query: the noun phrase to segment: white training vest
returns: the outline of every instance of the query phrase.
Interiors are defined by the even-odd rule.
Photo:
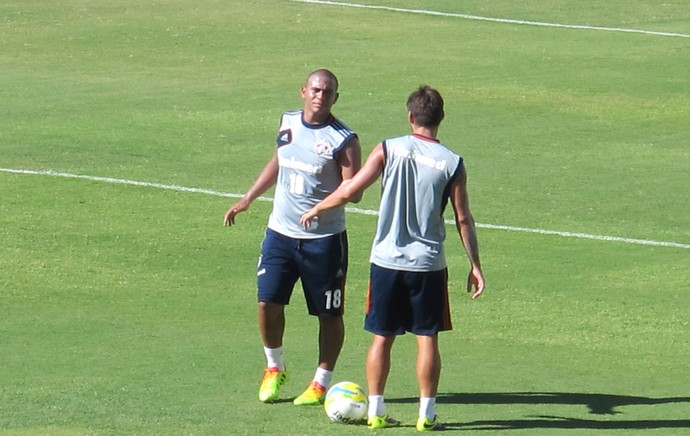
[[[318,221],[307,231],[299,222],[302,215],[338,188],[342,181],[340,164],[335,160],[335,154],[356,134],[342,122],[333,117],[328,123],[321,125],[308,125],[303,120],[303,110],[287,112],[282,115],[277,140],[279,168],[272,213],[269,218],[268,228],[287,236],[300,239],[314,239],[340,233],[345,230],[345,219],[344,206],[324,212]]]
[[[462,158],[437,141],[415,135],[407,135],[383,141],[385,160],[382,177],[382,190],[377,231],[373,244],[370,261],[379,266],[391,269],[407,271],[434,271],[447,268],[443,245],[446,234],[443,213],[449,198],[450,185],[462,165]]]

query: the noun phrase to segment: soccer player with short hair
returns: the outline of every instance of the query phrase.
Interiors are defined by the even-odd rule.
[[[481,267],[474,220],[469,207],[466,172],[462,158],[437,140],[439,126],[444,117],[444,102],[439,92],[428,86],[423,86],[412,92],[407,101],[408,119],[413,133],[383,141],[373,149],[364,165],[354,178],[302,216],[301,223],[307,229],[332,208],[340,207],[351,199],[359,199],[363,191],[381,176],[382,186],[378,223],[370,258],[370,277],[364,328],[374,334],[367,356],[366,367],[369,396],[368,426],[373,429],[396,426],[401,423],[387,415],[383,396],[391,365],[391,350],[396,337],[407,332],[413,333],[417,340],[417,377],[419,386],[420,404],[416,427],[420,431],[440,430],[444,427],[437,418],[435,404],[441,369],[441,359],[438,343],[438,332],[452,329],[448,296],[448,272],[444,250],[444,242],[446,235],[443,213],[449,198],[454,212],[456,229],[471,263],[467,286],[474,300],[484,292],[484,279]]]
[[[338,80],[330,70],[320,69],[310,73],[300,91],[304,104],[302,110],[285,112],[281,117],[275,153],[244,197],[230,207],[224,217],[224,226],[234,225],[237,214],[246,211],[254,200],[275,185],[273,209],[269,219],[257,269],[259,324],[267,363],[259,393],[260,402],[271,402],[279,398],[281,386],[287,381],[287,373],[283,356],[283,339],[285,328],[284,308],[289,302],[297,280],[301,281],[309,314],[319,318],[319,358],[315,376],[305,392],[293,400],[295,405],[314,405],[322,403],[332,378],[332,374],[344,341],[343,311],[348,260],[348,250],[344,207],[335,208],[322,215],[317,226],[306,229],[299,222],[301,215],[338,188],[343,181],[351,179],[361,167],[361,149],[357,135],[346,125],[332,115],[331,109],[338,99]]]

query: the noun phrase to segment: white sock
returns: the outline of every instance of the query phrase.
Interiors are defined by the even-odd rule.
[[[330,386],[333,372],[319,367],[318,366],[313,380],[322,386],[328,389]]]
[[[420,400],[419,416],[420,418],[424,417],[430,421],[432,421],[436,415],[435,405],[436,397],[421,397]]]
[[[377,416],[384,416],[386,412],[385,404],[383,395],[370,395],[368,398],[369,405],[368,408],[368,417]]]
[[[264,351],[266,358],[267,363],[267,367],[271,368],[272,367],[277,367],[280,371],[284,371],[285,367],[283,359],[283,347],[281,346],[277,348],[270,348],[264,347]]]

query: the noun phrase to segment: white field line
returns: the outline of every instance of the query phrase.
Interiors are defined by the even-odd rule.
[[[339,6],[355,8],[373,9],[407,13],[459,18],[463,19],[524,25],[586,30],[591,30],[617,32],[634,33],[662,36],[690,38],[690,34],[673,33],[623,28],[617,28],[596,26],[564,24],[522,20],[487,17],[456,13],[449,13],[427,10],[410,9],[375,5],[367,5],[352,3],[323,0],[290,0],[296,2]]]
[[[30,175],[39,175],[87,180],[115,184],[130,185],[182,192],[197,193],[215,196],[237,198],[241,198],[244,194],[230,193],[206,189],[156,183],[107,177],[84,175],[46,170],[33,170],[0,168],[0,172]],[[672,242],[638,239],[571,232],[529,228],[513,226],[476,223],[476,226],[480,228],[547,235],[602,241],[675,248],[690,249],[690,244]],[[351,213],[378,216],[377,211],[351,207],[345,209]],[[272,201],[271,197],[258,197],[260,201]],[[446,220],[446,224],[454,224],[453,220]]]

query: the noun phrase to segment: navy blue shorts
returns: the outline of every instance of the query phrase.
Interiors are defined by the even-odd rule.
[[[399,335],[409,332],[418,335],[433,335],[439,332],[452,329],[448,296],[448,269],[428,272],[415,272],[395,270],[386,268],[371,264],[370,269],[370,278],[366,304],[365,330],[381,336],[388,336]]]
[[[326,237],[314,239],[297,239],[286,236],[267,228],[263,243],[257,271],[258,301],[288,305],[296,282],[300,279],[303,289],[309,314],[317,316],[341,316],[344,310],[345,288],[348,260],[348,245],[346,232]]]

